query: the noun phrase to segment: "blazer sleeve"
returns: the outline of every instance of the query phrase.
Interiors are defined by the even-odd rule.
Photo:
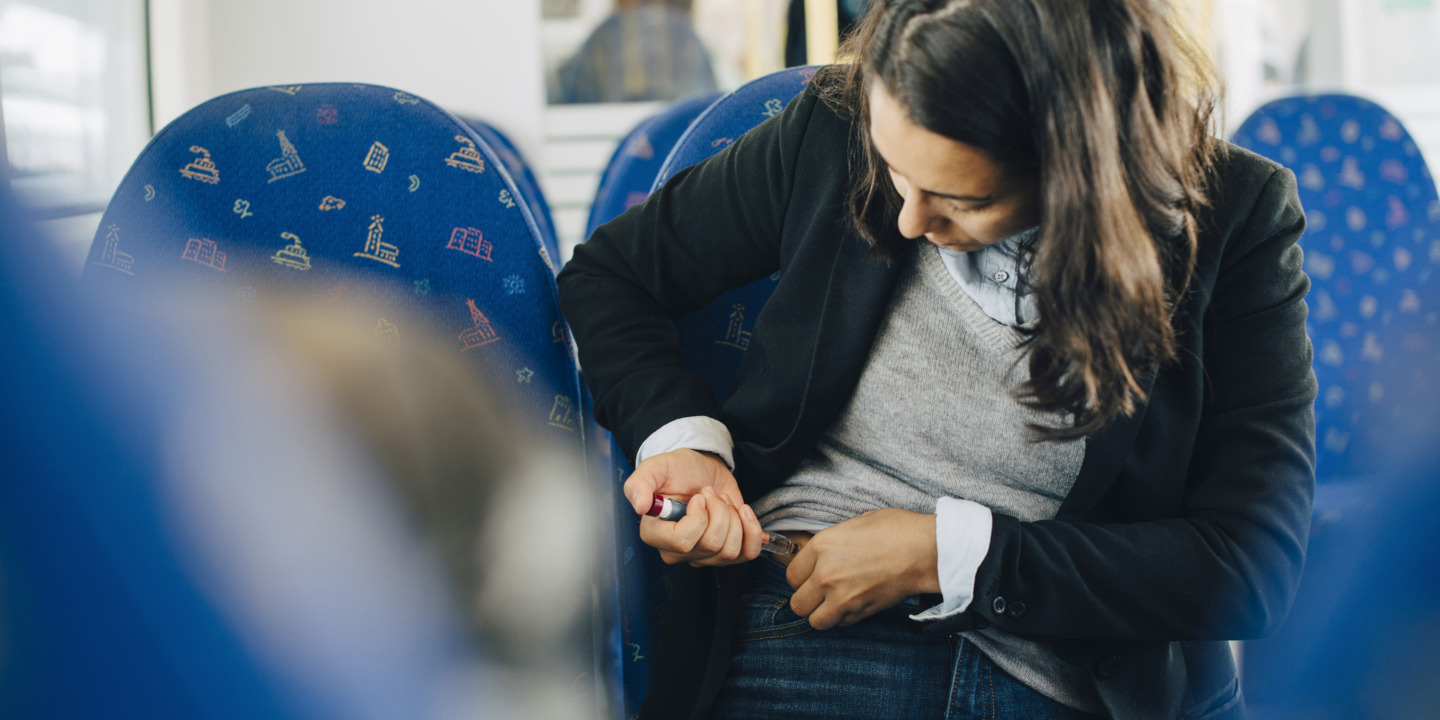
[[[1316,389],[1305,325],[1308,282],[1297,242],[1305,227],[1292,173],[1277,167],[1263,183],[1249,214],[1226,243],[1203,320],[1204,397],[1188,466],[1183,477],[1145,477],[1146,482],[1183,484],[1183,507],[1176,517],[1130,522],[1026,522],[996,514],[988,553],[977,574],[975,600],[968,615],[930,630],[947,632],[987,625],[1035,639],[1150,641],[1242,639],[1272,633],[1288,611],[1303,564],[1314,486],[1314,404]]]
[[[558,277],[561,310],[572,328],[584,372],[595,399],[595,420],[611,431],[629,458],[652,432],[676,418],[717,415],[715,399],[702,378],[683,367],[675,321],[727,291],[781,270],[781,233],[805,134],[819,100],[807,89],[780,114],[760,124],[717,155],[677,173],[644,202],[597,229],[589,241],[579,246]]]

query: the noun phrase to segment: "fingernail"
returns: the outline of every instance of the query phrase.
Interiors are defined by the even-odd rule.
[[[751,520],[755,520],[757,519],[751,506],[745,505],[742,510],[745,518]]]

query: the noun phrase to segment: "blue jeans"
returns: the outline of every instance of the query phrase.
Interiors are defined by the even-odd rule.
[[[1096,717],[1053,701],[1010,677],[960,636],[923,635],[923,624],[907,618],[922,609],[913,599],[850,626],[817,631],[788,607],[791,594],[782,565],[764,555],[751,565],[742,597],[730,671],[711,718],[812,718],[831,720],[838,718],[1010,718],[1070,720]]]

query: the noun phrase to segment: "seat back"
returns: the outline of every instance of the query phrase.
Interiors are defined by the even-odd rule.
[[[597,228],[648,197],[655,179],[670,151],[691,123],[722,94],[717,92],[702,94],[680,101],[638,125],[622,140],[603,171],[584,236],[588,239]]]
[[[660,561],[657,553],[639,541],[639,519],[619,489],[634,467],[618,448],[611,448],[616,464],[613,492],[620,568],[620,610],[622,617],[621,657],[626,718],[638,714],[649,688],[655,632],[669,607],[667,579],[671,571]],[[652,188],[658,188],[677,171],[713,156],[760,123],[780,113],[814,76],[816,67],[788,69],[754,80],[710,105],[683,133],[661,167]],[[678,322],[685,363],[704,377],[721,401],[727,396],[746,348],[753,319],[773,290],[778,277],[770,277],[728,293]]]
[[[538,180],[531,167],[513,141],[496,127],[478,118],[462,117],[463,121],[467,124],[486,142],[499,158],[502,166],[525,199],[538,228],[540,238],[555,272],[559,270],[561,258],[550,209]]]
[[[1315,371],[1319,385],[1317,404],[1317,478],[1321,482],[1365,475],[1395,453],[1393,429],[1408,421],[1400,415],[1403,398],[1419,389],[1440,385],[1440,363],[1436,363],[1437,323],[1440,311],[1440,204],[1433,179],[1413,139],[1395,118],[1378,105],[1360,98],[1335,94],[1287,98],[1271,102],[1253,113],[1235,134],[1234,141],[1295,171],[1308,226],[1301,243],[1305,253],[1305,269],[1312,281],[1307,328],[1315,349]]]
[[[375,308],[393,307],[428,321],[454,338],[454,351],[468,356],[485,380],[513,390],[525,423],[542,436],[580,448],[579,386],[570,343],[559,313],[551,260],[528,204],[491,147],[467,125],[428,101],[391,88],[349,84],[314,84],[251,89],[219,97],[187,112],[157,134],[126,175],[104,215],[84,269],[85,279],[111,293],[171,298],[177,286],[222,284],[242,304],[263,287],[287,288],[327,303],[360,301]],[[407,329],[383,314],[373,321],[377,343],[404,343]]]
[[[710,157],[726,147],[741,135],[762,122],[779,114],[794,96],[798,95],[818,70],[814,67],[798,67],[784,70],[750,82],[713,104],[693,122],[668,156],[655,181],[656,190],[677,172]],[[721,402],[727,397],[749,343],[750,329],[779,279],[778,274],[723,294],[720,298],[682,319],[678,327],[686,365],[702,375]]]
[[[1440,204],[1432,178],[1415,143],[1392,115],[1370,101],[1341,94],[1280,99],[1257,110],[1236,132],[1234,142],[1289,167],[1296,175],[1308,226],[1301,242],[1311,286],[1307,330],[1315,350],[1314,370],[1320,387],[1317,402],[1317,485],[1304,574],[1283,628],[1270,637],[1244,643],[1244,693],[1258,714],[1290,717],[1302,702],[1319,702],[1312,710],[1353,699],[1353,686],[1341,681],[1314,692],[1296,686],[1297,668],[1331,653],[1345,638],[1331,633],[1337,607],[1367,566],[1386,567],[1393,556],[1367,557],[1358,548],[1374,549],[1375,508],[1394,501],[1395,487],[1410,484],[1402,469],[1424,444],[1440,436],[1440,414],[1426,407],[1440,390],[1440,281],[1435,277],[1440,261]]]

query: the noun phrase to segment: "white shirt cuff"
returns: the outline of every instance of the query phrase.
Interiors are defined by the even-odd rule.
[[[720,457],[733,472],[735,466],[733,456],[733,439],[726,426],[716,419],[704,416],[691,416],[674,420],[653,432],[642,444],[637,453],[636,465],[650,457],[679,449],[688,449],[713,453]]]
[[[940,620],[966,611],[973,598],[976,573],[988,553],[992,531],[993,519],[990,509],[973,501],[943,497],[936,502],[937,567],[943,598],[942,603],[910,617],[914,620],[922,621]]]

